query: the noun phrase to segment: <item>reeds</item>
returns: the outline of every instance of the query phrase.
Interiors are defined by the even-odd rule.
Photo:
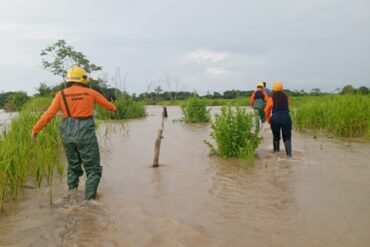
[[[292,109],[294,121],[294,125],[300,130],[309,129],[319,130],[341,137],[365,137],[370,138],[370,96],[356,95],[329,95],[325,96],[319,96],[296,98],[292,98],[293,105]]]

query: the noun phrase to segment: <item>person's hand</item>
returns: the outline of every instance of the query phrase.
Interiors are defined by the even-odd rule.
[[[35,141],[37,137],[37,134],[39,133],[33,132],[32,131],[31,137],[32,141]]]

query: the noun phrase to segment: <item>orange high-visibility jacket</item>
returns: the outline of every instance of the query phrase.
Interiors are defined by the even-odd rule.
[[[100,105],[104,108],[112,112],[116,111],[116,107],[110,102],[102,95],[98,92],[92,89],[76,85],[70,87],[63,90],[66,97],[66,100],[70,110],[71,117],[75,118],[79,118],[92,117],[94,106],[94,102]],[[64,118],[68,117],[68,115],[60,90],[54,98],[51,104],[48,109],[41,117],[34,127],[32,131],[36,133],[40,132],[55,116],[57,112],[61,110]]]
[[[250,99],[250,106],[253,107],[255,95],[257,91],[262,91],[264,97],[264,101],[267,102],[270,97],[269,96],[263,89],[258,88],[256,91],[254,91]]]

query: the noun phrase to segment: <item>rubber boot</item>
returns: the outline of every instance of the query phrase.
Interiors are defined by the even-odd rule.
[[[287,158],[291,158],[292,156],[292,147],[291,140],[286,140],[284,143],[287,156]]]
[[[280,141],[279,140],[275,140],[274,138],[273,143],[274,152],[279,152],[280,151],[279,144],[280,146]]]

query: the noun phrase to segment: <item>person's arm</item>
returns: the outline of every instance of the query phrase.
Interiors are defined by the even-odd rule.
[[[107,110],[113,112],[115,112],[117,108],[116,107],[115,105],[110,102],[102,95],[98,92],[94,90],[94,101],[101,106]]]
[[[264,90],[263,89],[263,93],[264,97],[266,103],[270,97],[266,91]]]
[[[265,115],[266,121],[270,123],[271,121],[271,112],[273,104],[273,102],[271,97],[269,97],[266,105],[264,111],[265,111]]]
[[[35,125],[32,130],[32,136],[35,136],[54,118],[56,114],[61,108],[61,94],[59,91],[54,98],[51,104],[46,112],[41,116],[39,120]]]
[[[255,95],[256,92],[253,92],[250,99],[250,106],[253,107]]]

